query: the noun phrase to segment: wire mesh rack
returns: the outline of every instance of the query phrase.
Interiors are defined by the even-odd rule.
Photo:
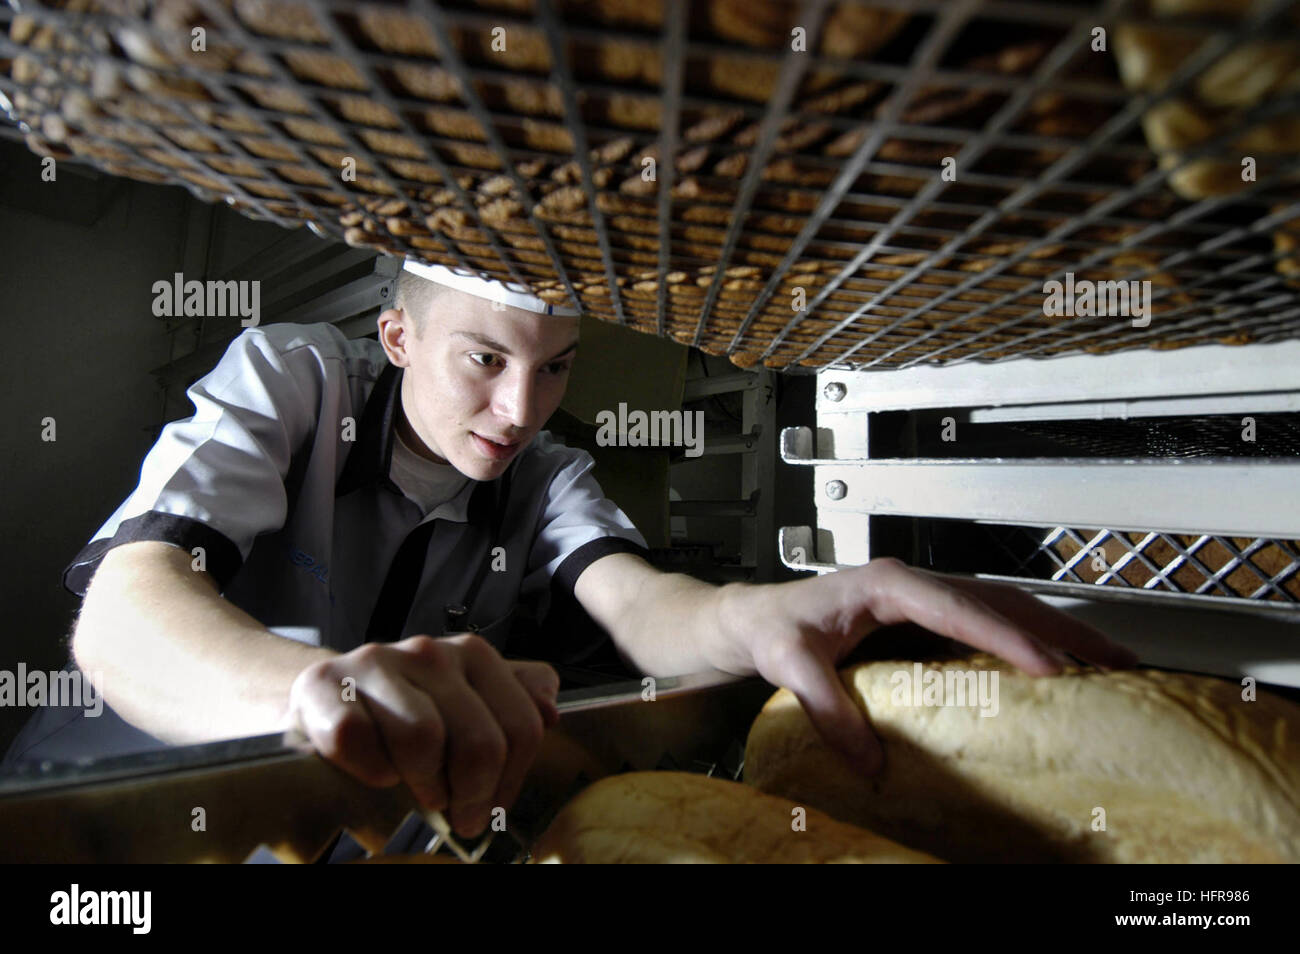
[[[1294,621],[1300,608],[1300,542],[1291,506],[1300,458],[1300,420],[1294,391],[1270,391],[1295,378],[1294,365],[1289,370],[1272,379],[1263,374],[1238,374],[1243,393],[1223,395],[1221,384],[1181,399],[1034,404],[1039,391],[1007,388],[1011,406],[966,406],[986,396],[943,386],[943,379],[966,371],[932,371],[934,390],[918,394],[908,372],[898,373],[897,406],[873,410],[887,381],[859,372],[831,373],[819,399],[816,427],[787,428],[781,439],[785,462],[812,467],[818,513],[816,528],[783,527],[779,544],[785,566],[822,573],[889,555],[934,571],[979,575],[1055,596],[1238,611]],[[1122,375],[1110,384],[1121,390],[1129,379]],[[1186,356],[1169,356],[1156,364],[1177,363]],[[1095,359],[1067,359],[1076,368]],[[1184,389],[1197,378],[1180,374]],[[1239,397],[1235,411],[1224,406]]]
[[[871,369],[1291,338],[1300,330],[1300,99],[1292,79],[1300,68],[1300,3],[1167,0],[1067,4],[922,0],[791,4],[756,0],[500,0],[355,4],[322,0],[10,1],[22,10],[0,12],[0,95],[20,137],[42,155],[87,161],[118,175],[183,186],[260,218],[530,286],[549,301],[576,301],[593,315],[693,345],[747,367]],[[1045,283],[1068,278],[1087,282],[1150,282],[1149,324],[1114,314],[1048,316]]]
[[[1300,541],[1215,534],[1182,534],[1098,528],[1001,526],[992,524],[971,524],[972,535],[961,544],[968,553],[995,554],[1005,563],[996,572],[1014,579],[1070,585],[1106,586],[1125,591],[1213,598],[1217,605],[1254,608],[1263,603],[1300,610]],[[1068,449],[1071,454],[1111,458],[1160,458],[1166,460],[1300,457],[1300,419],[1295,415],[1262,415],[1270,434],[1266,447],[1241,441],[1241,421],[1218,416],[1105,421],[1015,422],[1012,430]],[[933,566],[963,564],[966,570],[988,572],[989,566],[976,567],[949,546],[930,544],[928,555]],[[932,528],[926,530],[930,540],[945,540],[945,534]]]
[[[1050,557],[1057,566],[1051,578],[1058,581],[1123,585],[1199,595],[1220,594],[1225,596],[1300,603],[1300,579],[1296,578],[1300,557],[1293,541],[1138,533],[1120,533],[1108,530],[1079,531],[1069,528],[1054,528],[1042,541],[1036,551]]]
[[[1296,541],[1063,527],[1048,528],[971,524],[960,548],[951,547],[952,535],[932,526],[925,529],[929,561],[934,569],[989,573],[1024,580],[1092,586],[1108,586],[1123,590],[1208,597],[1244,608],[1262,602],[1295,609],[1300,603],[1300,549]],[[980,566],[971,565],[971,553],[982,554]]]
[[[1300,457],[1300,414],[1261,414],[1253,418],[1269,427],[1269,438],[1263,445],[1241,441],[1241,420],[1220,416],[1202,416],[1109,421],[1078,421],[1018,422],[1008,425],[1011,430],[1049,442],[1075,455],[1124,458],[1141,457],[1171,459],[1250,457]]]
[[[1262,537],[1040,525],[947,518],[890,516],[879,519],[872,532],[874,557],[894,556],[931,571],[977,576],[1052,596],[1146,604],[1160,607],[1235,611],[1294,621],[1300,608],[1300,541]],[[807,548],[811,531],[794,528],[791,544]],[[814,568],[826,572],[838,567],[830,563]],[[796,567],[807,568],[802,553]]]

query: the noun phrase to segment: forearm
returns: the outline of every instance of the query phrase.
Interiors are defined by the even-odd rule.
[[[656,676],[678,675],[712,668],[747,676],[755,672],[738,630],[767,594],[768,587],[739,583],[715,586],[682,574],[659,573],[648,576],[628,608],[610,628],[612,638],[625,658],[643,673]]]
[[[83,671],[102,674],[102,691],[107,702],[130,723],[167,742],[186,743],[273,731],[287,713],[291,683],[307,665],[335,653],[277,636],[219,595],[209,576],[191,569],[189,553],[162,543],[137,543],[115,548],[105,558],[89,587],[73,639],[73,655]]]

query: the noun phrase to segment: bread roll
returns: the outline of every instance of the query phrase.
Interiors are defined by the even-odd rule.
[[[421,16],[372,6],[361,6],[356,13],[360,28],[372,42],[384,52],[438,58],[442,56],[437,39],[427,19]]]
[[[998,671],[996,716],[984,717],[978,707],[912,705],[900,672],[915,682],[914,663],[897,661],[865,663],[840,674],[856,703],[868,714],[885,749],[885,766],[877,779],[864,780],[822,742],[795,697],[783,689],[768,702],[750,730],[745,763],[745,782],[953,861],[1238,862],[1300,862],[1300,708],[1260,691],[1257,701],[1243,701],[1240,685],[1212,678],[1152,671],[1100,673],[1073,669],[1053,678],[1032,678],[989,656],[954,662],[918,664],[923,672]]]
[[[638,772],[613,776],[591,785],[566,805],[533,848],[532,863],[938,863],[938,859],[908,849],[859,828],[839,822],[811,808],[805,808],[802,830],[796,830],[796,803],[768,796],[738,783],[683,772]]]
[[[1237,125],[1248,109],[1294,88],[1300,79],[1300,54],[1294,44],[1284,41],[1244,42],[1230,49],[1195,79],[1190,92],[1157,104],[1143,116],[1143,127],[1149,146],[1159,157],[1162,167],[1168,169],[1183,160],[1180,150],[1195,146]],[[1235,194],[1246,187],[1240,164],[1241,156],[1294,156],[1300,149],[1300,125],[1286,114],[1245,128],[1242,135],[1210,156],[1191,162],[1171,175],[1168,184],[1181,197],[1193,199]],[[1152,27],[1121,24],[1115,31],[1115,53],[1122,79],[1130,90],[1160,92],[1182,64],[1199,48],[1202,37]],[[1171,0],[1158,6],[1158,17],[1199,10],[1202,5],[1192,0]],[[1246,14],[1245,3],[1225,3],[1216,13],[1236,19]],[[1292,15],[1300,23],[1300,9]]]
[[[458,99],[460,95],[460,82],[452,73],[439,67],[434,67],[413,63],[395,62],[391,66],[394,75],[400,85],[412,96],[438,101],[446,101]]]
[[[266,0],[237,0],[233,8],[239,20],[255,31],[264,35],[310,43],[326,43],[329,35],[317,24],[310,8],[303,4],[291,4]]]
[[[1275,265],[1278,272],[1292,278],[1288,283],[1294,287],[1300,284],[1295,278],[1300,275],[1300,254],[1295,254],[1300,248],[1300,220],[1292,219],[1280,229],[1273,233],[1274,250],[1276,254],[1289,256],[1280,258]],[[1283,205],[1277,205],[1272,208],[1273,212],[1281,211]],[[1296,582],[1294,576],[1291,581]]]
[[[287,50],[283,55],[283,59],[295,76],[301,80],[334,88],[344,88],[356,90],[367,90],[369,85],[355,67],[346,59],[331,53],[299,48]]]

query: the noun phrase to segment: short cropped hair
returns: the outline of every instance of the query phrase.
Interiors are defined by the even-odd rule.
[[[404,269],[399,272],[394,299],[394,306],[405,311],[412,318],[414,332],[417,338],[422,336],[429,316],[432,312],[436,301],[445,287]]]

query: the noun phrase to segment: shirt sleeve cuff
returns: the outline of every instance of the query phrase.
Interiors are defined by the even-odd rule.
[[[83,548],[64,572],[63,580],[65,588],[75,595],[83,597],[95,572],[108,551],[123,544],[140,541],[156,541],[171,544],[192,553],[195,548],[203,548],[206,568],[223,592],[243,564],[243,559],[239,549],[228,537],[208,525],[189,517],[154,511],[150,511],[121,523],[113,537],[93,540]]]
[[[649,559],[649,549],[625,537],[611,536],[604,536],[581,545],[567,556],[556,570],[552,578],[552,594],[562,593],[572,597],[578,579],[588,566],[607,555],[620,552],[631,553]]]
[[[557,664],[575,666],[585,664],[603,648],[612,646],[609,635],[584,609],[574,593],[574,588],[583,571],[595,561],[612,553],[625,552],[648,558],[649,550],[626,537],[606,536],[584,543],[565,558],[551,579],[550,601],[545,620],[547,632],[547,659]]]

